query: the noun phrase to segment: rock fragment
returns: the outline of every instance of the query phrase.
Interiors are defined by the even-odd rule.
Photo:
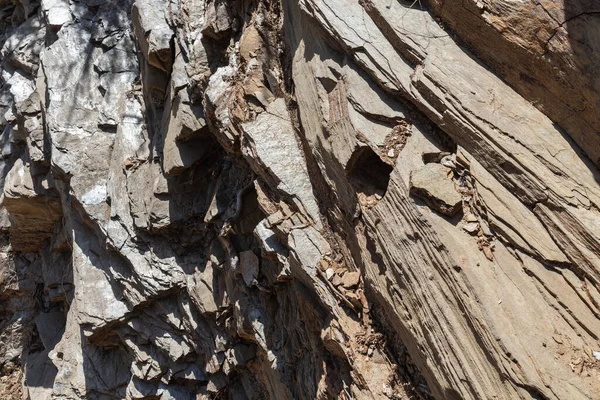
[[[42,0],[41,5],[46,21],[49,26],[53,28],[59,28],[67,23],[72,21],[72,17],[70,8],[68,0]]]
[[[360,281],[360,273],[357,271],[353,271],[351,272],[347,272],[342,275],[342,284],[344,288],[349,289],[354,288],[358,286]]]
[[[248,287],[252,286],[258,277],[259,271],[259,260],[252,250],[248,250],[240,253],[240,267],[241,273],[245,283]]]
[[[425,201],[429,206],[445,215],[452,216],[456,215],[461,210],[462,204],[462,197],[456,190],[452,181],[448,177],[448,168],[440,164],[434,163],[426,164],[422,167],[411,172],[410,179],[410,193]]]

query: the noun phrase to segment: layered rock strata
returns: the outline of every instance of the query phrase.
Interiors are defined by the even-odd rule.
[[[0,126],[2,134],[0,233],[0,398],[36,399],[594,399],[600,397],[600,191],[598,117],[598,10],[593,2],[507,0],[418,3],[382,0],[50,0],[34,1],[0,0]]]

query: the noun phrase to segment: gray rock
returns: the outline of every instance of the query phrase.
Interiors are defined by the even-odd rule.
[[[170,72],[173,61],[172,56],[171,41],[173,36],[173,32],[167,23],[166,14],[168,2],[163,0],[135,0],[132,10],[132,17],[135,33],[142,53],[145,59],[149,64],[166,72]]]
[[[41,0],[41,7],[47,23],[50,27],[59,28],[68,23],[72,21],[72,17],[68,0]]]
[[[34,76],[38,69],[39,63],[39,55],[44,45],[44,39],[46,34],[46,30],[41,20],[37,16],[33,16],[18,27],[6,40],[0,51],[3,60],[18,69]]]
[[[64,331],[66,321],[64,313],[60,311],[55,311],[47,313],[40,313],[35,320],[36,327],[44,346],[48,350],[52,350],[60,340]]]
[[[245,149],[245,155],[251,164],[258,164],[255,169],[262,170],[271,175],[271,179],[278,183],[278,189],[293,197],[299,206],[304,208],[317,226],[321,225],[318,207],[312,191],[312,187],[305,164],[303,155],[296,138],[294,132],[284,99],[276,99],[254,122],[245,124],[243,128],[249,144]]]
[[[240,253],[240,270],[245,283],[248,287],[252,286],[258,277],[259,271],[259,260],[253,251],[249,250]]]
[[[163,167],[167,175],[178,175],[206,157],[214,150],[213,141],[204,117],[204,113],[201,105],[194,105],[186,102],[182,90],[165,109],[162,125],[162,129],[164,137],[163,160]]]

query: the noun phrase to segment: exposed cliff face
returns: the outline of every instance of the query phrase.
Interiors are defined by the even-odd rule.
[[[593,1],[431,1],[426,11],[418,3],[381,0],[230,1],[226,0],[56,0],[32,1],[0,0],[2,171],[3,188],[0,229],[0,397],[39,399],[211,399],[417,398],[458,399],[592,399],[600,397],[600,262],[599,107],[598,10]]]

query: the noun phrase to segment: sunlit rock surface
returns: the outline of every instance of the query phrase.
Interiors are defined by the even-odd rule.
[[[594,1],[552,0],[483,0],[412,2],[392,0],[211,0],[0,0],[0,123],[1,135],[0,280],[0,399],[600,399],[600,113],[600,8]]]

